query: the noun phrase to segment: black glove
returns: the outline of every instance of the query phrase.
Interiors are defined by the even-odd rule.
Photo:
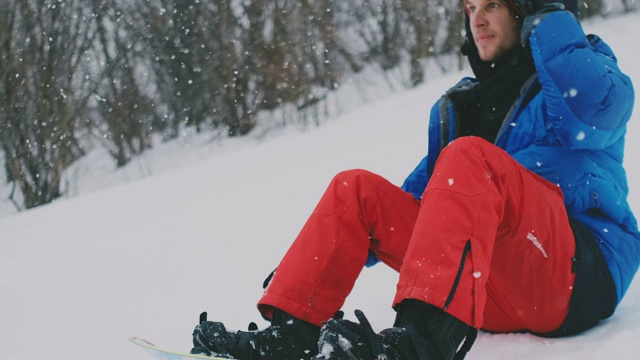
[[[543,0],[535,0],[527,2],[525,6],[528,9],[521,9],[525,15],[521,30],[521,41],[526,50],[530,52],[530,47],[529,40],[531,33],[538,24],[547,16],[553,12],[565,10],[564,3],[555,1],[551,2],[547,2]]]
[[[205,321],[196,326],[192,334],[194,347],[191,351],[191,354],[200,354],[208,356],[216,355],[216,357],[231,358],[233,357],[229,354],[229,344],[234,342],[235,338],[234,334],[228,332],[223,324],[219,322]]]

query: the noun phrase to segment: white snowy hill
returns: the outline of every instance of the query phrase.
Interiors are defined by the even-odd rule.
[[[168,145],[157,149],[132,165],[149,169],[163,164],[179,164],[178,157],[190,163],[117,186],[103,186],[118,182],[94,176],[93,190],[62,201],[0,220],[0,359],[148,359],[148,355],[127,342],[129,336],[141,336],[164,346],[189,351],[192,331],[202,310],[208,310],[209,318],[225,322],[230,328],[245,329],[250,320],[264,326],[255,307],[264,278],[274,269],[336,171],[358,167],[375,171],[399,185],[423,155],[426,148],[428,111],[434,101],[462,75],[455,74],[347,112],[318,129],[301,133],[288,132],[282,136],[253,145],[211,150],[215,155],[203,155],[203,149],[193,148],[190,157]],[[566,339],[545,339],[523,334],[494,335],[482,333],[467,359],[632,359],[640,357],[640,279],[636,280],[614,316],[586,334]],[[344,309],[350,319],[355,308],[363,309],[377,331],[392,324],[394,315],[391,306],[397,275],[382,264],[364,271]],[[622,69],[633,78],[640,93],[640,67],[638,41],[640,12],[584,24],[586,31],[599,34],[617,53]],[[630,202],[640,216],[640,112],[637,108],[629,128],[626,161],[631,189]],[[126,168],[113,176],[128,174]]]

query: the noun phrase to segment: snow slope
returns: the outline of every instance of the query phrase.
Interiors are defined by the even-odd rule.
[[[209,318],[225,322],[231,328],[244,329],[251,320],[266,326],[255,309],[263,281],[279,261],[334,174],[340,170],[357,167],[372,170],[399,184],[421,158],[426,148],[427,114],[432,103],[461,76],[457,74],[355,109],[315,130],[300,134],[288,132],[275,139],[210,156],[195,147],[190,157],[170,146],[160,147],[132,166],[151,168],[162,163],[180,164],[177,158],[192,160],[190,164],[118,186],[107,187],[0,220],[0,359],[146,359],[148,355],[127,342],[127,337],[137,335],[175,349],[189,350],[192,330],[201,311],[208,310]],[[636,280],[615,315],[598,327],[582,335],[565,339],[544,339],[524,334],[493,335],[482,333],[467,359],[633,359],[640,353],[640,282]],[[354,308],[362,308],[378,331],[392,323],[394,314],[390,307],[398,274],[381,265],[365,270],[343,309],[351,319]],[[623,69],[640,85],[640,66],[636,37],[640,22],[640,12],[629,15],[585,24],[586,31],[600,34],[616,51]],[[626,161],[631,188],[630,202],[640,215],[640,142],[640,112],[636,111],[629,130]],[[95,189],[114,180],[96,179]],[[127,169],[111,176],[121,176]]]

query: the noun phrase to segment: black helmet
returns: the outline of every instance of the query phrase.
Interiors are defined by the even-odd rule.
[[[562,3],[567,11],[571,11],[578,20],[579,16],[579,5],[578,0],[506,0],[510,3],[515,7],[517,12],[524,17],[525,16],[530,15],[543,8],[546,3]]]

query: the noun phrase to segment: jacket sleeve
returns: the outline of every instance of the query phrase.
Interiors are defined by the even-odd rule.
[[[425,190],[436,160],[441,150],[442,146],[440,117],[439,110],[443,99],[439,99],[432,107],[430,112],[428,134],[428,144],[427,155],[425,155],[416,167],[405,180],[402,186],[403,190],[412,194],[417,199],[421,199],[422,195]]]
[[[578,149],[601,149],[613,144],[624,135],[627,122],[631,116],[635,96],[630,78],[621,72],[617,64],[617,60],[611,49],[597,36],[585,34],[578,21],[568,11],[557,11],[544,18],[531,33],[530,38],[531,52],[538,74],[546,107],[547,119],[547,127],[553,129],[564,147]]]
[[[421,199],[422,194],[426,187],[428,180],[427,170],[427,166],[428,154],[420,162],[412,172],[405,180],[402,186],[403,190],[410,193],[417,199]]]

